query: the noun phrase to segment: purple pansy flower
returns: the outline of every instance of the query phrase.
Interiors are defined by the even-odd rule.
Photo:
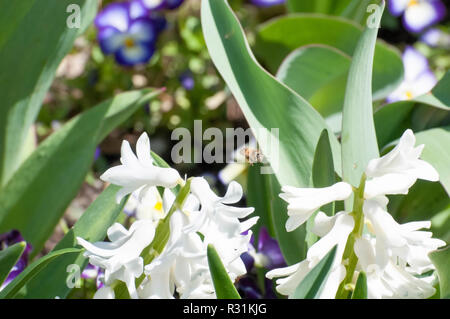
[[[265,277],[264,284],[264,294],[261,290],[256,283],[256,279],[247,276],[242,278],[238,281],[237,287],[239,292],[245,299],[276,299],[277,297],[274,291],[272,281],[266,278]]]
[[[149,10],[153,10],[151,11],[166,9],[172,10],[177,8],[182,4],[184,0],[140,0],[145,7]]]
[[[251,3],[258,6],[263,7],[268,7],[285,3],[285,0],[251,0]]]
[[[445,17],[446,11],[445,5],[439,0],[390,0],[388,4],[389,10],[393,16],[399,16],[403,14],[403,23],[406,29],[411,32],[417,33],[422,31],[428,27],[439,22]]]
[[[187,71],[188,72],[184,72],[180,77],[180,81],[182,85],[185,89],[189,91],[193,89],[195,85],[195,82],[191,72]]]
[[[96,288],[99,289],[104,286],[102,279],[104,276],[104,270],[97,266],[95,266],[89,263],[85,268],[81,274],[81,278],[86,279],[91,279],[96,281]]]
[[[148,15],[148,11],[143,7],[140,1],[134,1],[122,3],[113,3],[109,5],[96,16],[95,23],[98,29],[98,40],[104,54],[114,54],[117,62],[122,65],[129,66],[148,62],[154,53],[154,47],[157,36],[157,30]]]
[[[31,251],[32,247],[31,245],[27,243],[24,251],[18,261],[14,266],[1,286],[0,289],[1,290],[5,287],[21,273],[26,267],[28,263],[28,259],[30,251]],[[0,234],[0,250],[5,249],[10,246],[20,242],[24,241],[24,239],[18,230],[13,230],[7,233]]]
[[[450,48],[450,34],[436,28],[434,28],[427,31],[421,36],[420,40],[428,45],[432,47],[435,47]]]
[[[252,268],[255,265],[266,268],[268,270],[276,268],[285,267],[286,263],[283,257],[279,246],[276,240],[270,237],[269,233],[265,227],[261,227],[258,240],[257,251],[255,251],[254,244],[254,240],[253,235],[250,242],[250,248],[248,253],[244,253],[241,257],[249,273]]]
[[[402,100],[408,100],[418,96],[429,92],[437,82],[437,80],[434,74],[430,69],[426,57],[412,47],[408,46],[405,50],[402,57],[405,71],[404,79],[397,89],[387,97],[387,102],[394,102]]]

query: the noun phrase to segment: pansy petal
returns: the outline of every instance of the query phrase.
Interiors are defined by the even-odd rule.
[[[389,0],[388,5],[389,10],[392,15],[397,16],[401,15],[405,10],[407,7],[410,0]]]
[[[127,66],[132,66],[148,62],[154,53],[154,46],[150,43],[137,43],[131,47],[123,47],[118,50],[115,55],[117,62],[122,65]]]
[[[148,17],[149,12],[148,10],[143,4],[141,0],[131,0],[133,1],[129,2],[129,14],[131,19],[136,19],[146,17]]]
[[[251,2],[255,5],[262,7],[268,7],[282,4],[286,1],[284,0],[251,0]]]
[[[414,82],[422,73],[429,70],[429,65],[427,60],[425,56],[411,46],[407,46],[402,56],[402,58],[405,70],[405,79],[408,81]]]
[[[124,37],[122,33],[114,27],[110,27],[109,26],[99,30],[98,37],[99,44],[104,54],[110,54],[115,52],[122,46],[123,46]]]
[[[433,72],[430,70],[428,70],[419,75],[412,84],[411,87],[411,92],[415,95],[413,96],[418,96],[424,94],[429,93],[437,83],[437,79]]]
[[[127,31],[130,21],[128,7],[128,3],[111,3],[100,12],[97,16],[95,20],[95,25],[100,29],[106,27],[113,27],[122,32]]]
[[[422,1],[414,5],[409,6],[405,12],[403,19],[404,25],[407,30],[411,32],[417,33],[422,31],[429,26],[434,24],[438,22],[442,19],[442,6],[438,4],[438,1],[428,2]]]
[[[156,38],[156,32],[155,28],[150,20],[146,18],[141,18],[131,22],[128,32],[135,40],[135,41],[140,42],[155,42]]]
[[[149,10],[157,10],[163,8],[165,4],[165,0],[141,0],[144,6]]]

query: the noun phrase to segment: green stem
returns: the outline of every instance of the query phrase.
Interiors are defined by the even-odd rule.
[[[362,234],[364,227],[364,216],[363,212],[364,196],[364,192],[366,177],[363,173],[358,189],[356,189],[354,196],[353,210],[350,214],[353,216],[355,223],[354,229],[350,234],[345,247],[342,260],[343,264],[346,265],[346,275],[344,279],[341,283],[337,291],[336,295],[336,299],[347,299],[349,295],[350,291],[346,288],[347,284],[351,284],[358,260],[358,258],[354,251],[354,246],[356,239],[360,238]]]

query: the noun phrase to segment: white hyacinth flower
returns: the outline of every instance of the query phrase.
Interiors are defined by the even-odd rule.
[[[286,224],[286,230],[289,232],[294,230],[300,226],[308,220],[316,210],[322,206],[334,201],[340,200],[344,200],[350,197],[352,193],[352,187],[348,184],[344,182],[339,182],[329,187],[321,188],[298,188],[290,186],[282,186],[282,192],[279,196],[288,203],[288,215],[289,217]]]
[[[109,285],[116,280],[122,281],[127,285],[131,298],[137,298],[137,294],[135,286],[135,279],[139,277],[143,272],[143,259],[140,255],[143,249],[147,247],[153,240],[155,233],[155,227],[152,221],[148,220],[141,220],[133,223],[128,231],[120,224],[116,223],[108,229],[107,234],[111,242],[97,242],[93,244],[77,236],[78,243],[86,249],[85,257],[88,257],[91,264],[105,269],[105,285]]]
[[[372,198],[380,195],[393,194],[407,194],[410,187],[415,183],[417,179],[421,179],[431,181],[439,181],[439,176],[436,170],[427,162],[420,159],[419,158],[425,145],[415,146],[415,137],[412,130],[408,129],[404,133],[395,148],[387,154],[381,157],[370,161],[365,172],[368,178],[365,187],[365,198]]]
[[[417,277],[409,270],[409,266],[403,265],[398,263],[395,258],[389,258],[386,264],[381,267],[378,263],[377,258],[378,250],[376,249],[379,238],[372,238],[368,235],[357,239],[354,246],[355,252],[358,257],[358,270],[366,272],[367,281],[368,299],[396,298],[394,299],[406,298],[410,299],[417,298],[428,298],[435,294],[435,289],[432,284],[435,276],[425,277]]]
[[[160,219],[164,218],[169,208],[165,206],[157,187],[149,187],[145,193],[140,193],[141,189],[139,189],[136,191],[132,192],[124,208],[124,212],[129,216],[134,216],[138,219],[146,219],[153,220],[156,224]],[[172,192],[168,189],[165,189],[164,192]]]
[[[404,263],[409,265],[409,269],[417,274],[421,274],[435,268],[428,257],[428,253],[447,244],[443,241],[435,238],[431,238],[432,232],[418,231],[423,228],[430,228],[431,222],[427,221],[417,222],[411,222],[403,224],[398,224],[390,214],[384,208],[387,201],[373,200],[365,200],[363,209],[365,217],[370,221],[369,228],[376,237],[376,252],[377,264],[381,269],[385,268],[391,258],[396,258]]]
[[[236,182],[232,181],[229,185],[226,193],[224,197],[217,196],[211,189],[207,181],[201,177],[194,177],[191,182],[191,193],[198,198],[201,205],[201,209],[193,218],[193,223],[184,229],[186,232],[199,231],[201,229],[208,230],[210,223],[215,223],[220,224],[222,232],[226,232],[231,237],[241,234],[244,231],[238,219],[246,217],[254,211],[254,208],[248,207],[233,207],[228,204],[234,204],[241,200],[243,193],[242,187]],[[256,217],[251,220],[256,223]]]
[[[154,186],[160,186],[170,188],[174,187],[182,180],[179,174],[175,169],[169,168],[163,168],[154,166],[150,151],[150,141],[145,131],[138,139],[136,148],[137,158],[127,141],[123,141],[121,149],[121,156],[120,160],[122,165],[116,166],[109,169],[100,177],[103,180],[123,187],[118,192],[116,197],[117,203],[125,196],[139,189],[145,194],[148,189]]]
[[[337,245],[337,250],[330,273],[326,281],[320,297],[322,299],[327,299],[334,298],[339,285],[346,275],[345,268],[341,263],[347,239],[354,226],[354,220],[349,214],[342,212],[330,218],[326,218],[321,214],[316,223],[319,233],[324,236],[313,245],[308,250],[306,259],[294,265],[270,271],[265,276],[270,279],[278,277],[286,277],[276,280],[277,290],[280,294],[291,296],[301,282],[313,267],[315,267],[334,246]]]

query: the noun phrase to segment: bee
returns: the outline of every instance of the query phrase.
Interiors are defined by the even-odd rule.
[[[245,158],[246,162],[253,166],[253,164],[258,163],[262,163],[264,159],[264,157],[262,153],[256,149],[249,147],[244,147],[240,152]]]

